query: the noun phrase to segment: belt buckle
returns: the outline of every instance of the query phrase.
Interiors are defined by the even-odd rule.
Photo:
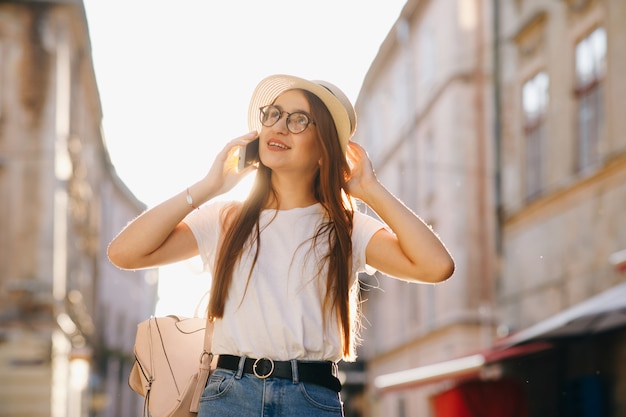
[[[261,379],[265,379],[269,377],[270,377],[273,372],[275,367],[274,362],[272,359],[268,358],[258,358],[260,359],[256,359],[253,365],[253,373],[257,378]],[[260,364],[260,361],[269,361],[270,365],[271,365],[269,370],[270,371],[264,374],[260,374],[257,370],[257,366]]]

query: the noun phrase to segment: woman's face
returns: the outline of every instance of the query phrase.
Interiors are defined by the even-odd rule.
[[[303,112],[310,116],[310,106],[304,94],[296,89],[284,92],[272,104],[284,112],[281,117],[274,125],[269,127],[263,126],[260,135],[260,145],[259,149],[261,162],[274,171],[289,171],[310,174],[317,170],[321,156],[321,147],[315,127],[311,117],[311,122],[303,132],[295,134],[289,131],[286,124],[288,113]]]

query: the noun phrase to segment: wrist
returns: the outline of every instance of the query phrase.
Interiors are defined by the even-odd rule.
[[[219,194],[212,185],[206,182],[201,180],[187,187],[184,193],[185,200],[188,205],[193,209],[197,209],[205,203]]]
[[[375,204],[382,194],[388,194],[388,190],[375,178],[364,182],[361,186],[361,192],[362,194],[359,198],[365,203],[369,205]]]
[[[199,210],[199,206],[196,206],[194,202],[193,198],[191,194],[189,186],[188,188],[187,186],[185,196],[187,204],[193,209]]]

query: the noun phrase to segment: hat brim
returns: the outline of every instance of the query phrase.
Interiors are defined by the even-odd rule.
[[[260,131],[261,125],[259,118],[259,108],[266,105],[273,103],[278,96],[287,90],[298,89],[306,90],[317,96],[327,107],[334,121],[342,150],[346,153],[347,145],[356,128],[356,114],[352,105],[349,100],[339,88],[325,81],[311,81],[293,76],[280,74],[265,78],[258,84],[252,95],[249,107],[248,122],[249,129]]]

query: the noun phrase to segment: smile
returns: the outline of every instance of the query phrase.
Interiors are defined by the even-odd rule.
[[[269,147],[274,147],[287,150],[291,148],[281,143],[273,141],[269,141],[268,144]]]

